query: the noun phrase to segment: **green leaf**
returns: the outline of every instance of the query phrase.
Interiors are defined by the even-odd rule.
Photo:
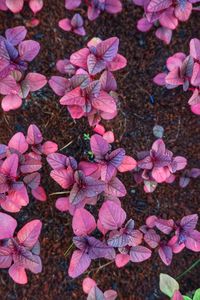
[[[183,296],[183,299],[186,300],[193,300],[191,298],[187,296]]]
[[[198,289],[197,289],[194,295],[193,300],[200,300],[200,288]]]
[[[176,290],[179,290],[179,285],[177,281],[173,278],[170,276],[166,274],[161,273],[160,276],[160,290],[166,295],[171,298]]]

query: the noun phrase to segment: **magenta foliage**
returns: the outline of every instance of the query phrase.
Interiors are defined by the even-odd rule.
[[[13,12],[14,13],[18,13],[23,9],[24,3],[24,2],[28,2],[30,8],[34,14],[38,12],[42,9],[43,5],[43,0],[0,0],[0,10],[6,11],[9,10]]]
[[[71,20],[67,18],[63,19],[59,21],[59,27],[65,31],[71,31],[79,35],[83,36],[87,35],[86,34],[84,27],[84,23],[83,19],[79,13],[75,14]]]
[[[127,62],[125,58],[122,55],[118,54],[119,40],[116,36],[103,41],[98,38],[94,38],[86,45],[88,46],[72,54],[70,60],[62,60],[57,63],[57,70],[68,77],[66,78],[59,76],[52,76],[49,82],[50,86],[58,96],[63,96],[60,100],[60,104],[66,106],[73,119],[78,119],[84,116],[88,118],[89,124],[93,126],[97,125],[101,119],[109,120],[114,118],[117,114],[117,98],[115,92],[117,88],[117,84],[112,72],[124,68]]]
[[[0,36],[0,94],[4,96],[2,100],[1,105],[4,111],[14,110],[18,108],[22,105],[22,99],[27,98],[28,94],[32,92],[36,91],[43,87],[47,82],[46,77],[38,73],[27,73],[28,63],[32,61],[38,54],[40,49],[40,46],[38,42],[31,40],[24,40],[27,33],[26,27],[22,26],[18,26],[14,28],[7,29],[5,33],[5,38],[2,36]]]
[[[78,163],[76,161],[73,157],[64,155],[59,153],[54,153],[47,156],[47,161],[53,169],[49,175],[64,189],[69,190],[69,197],[63,197],[58,199],[56,203],[57,208],[62,211],[68,211],[73,215],[78,208],[83,208],[86,204],[95,205],[100,195],[113,200],[119,202],[119,197],[124,197],[126,194],[126,189],[122,182],[116,177],[117,171],[122,172],[126,172],[132,170],[136,167],[136,161],[131,157],[125,155],[125,151],[121,148],[111,151],[111,145],[101,136],[95,133],[90,140],[91,149],[93,152],[94,158],[94,162],[86,161],[82,161]]]
[[[173,257],[173,253],[178,253],[186,248],[196,252],[200,252],[200,233],[195,229],[197,224],[198,218],[196,214],[183,217],[181,221],[175,222],[171,219],[167,220],[153,216],[147,217],[146,224],[135,230],[135,222],[131,219],[125,223],[126,217],[126,213],[122,208],[120,202],[114,202],[107,199],[100,208],[97,224],[94,218],[89,211],[83,208],[77,209],[73,217],[72,225],[75,236],[73,239],[74,244],[77,248],[72,255],[68,272],[71,277],[77,277],[87,270],[93,259],[104,258],[115,261],[117,267],[122,267],[130,261],[137,263],[142,262],[150,258],[152,253],[152,249],[156,249],[161,259],[166,265],[170,265]],[[103,237],[98,239],[90,234],[100,237],[96,233],[97,228],[102,233]],[[146,248],[145,244],[149,245]]]
[[[193,4],[200,2],[200,0],[179,0],[175,1],[171,0],[133,0],[133,3],[143,7],[145,13],[144,17],[139,20],[137,26],[138,30],[145,32],[149,31],[153,26],[159,23],[160,27],[156,31],[156,36],[167,44],[171,42],[172,35],[172,31],[176,29],[180,21],[181,22],[186,22],[189,18],[194,9]]]
[[[26,206],[29,202],[28,189],[30,189],[34,198],[41,201],[46,201],[46,194],[42,186],[40,186],[41,176],[38,171],[42,168],[42,154],[47,155],[58,150],[57,144],[49,141],[43,143],[43,138],[39,128],[35,125],[30,125],[28,130],[26,138],[23,133],[19,132],[14,135],[9,142],[8,145],[0,144],[0,204],[3,209],[10,212],[19,212],[22,206]]]
[[[200,169],[198,168],[193,168],[191,169],[186,169],[181,176],[179,180],[179,183],[180,187],[185,188],[190,182],[192,178],[196,178],[200,177]]]
[[[139,161],[137,163],[137,169],[134,174],[134,178],[137,183],[144,183],[144,189],[146,193],[153,192],[156,188],[158,183],[164,183],[162,182],[172,183],[175,179],[175,173],[180,170],[184,169],[187,164],[186,158],[179,156],[174,157],[172,152],[167,149],[162,139],[159,139],[154,142],[150,151],[143,151],[138,153],[138,157]]]
[[[38,220],[34,220],[28,223],[22,228],[18,231],[17,236],[14,236],[14,233],[17,226],[17,223],[15,219],[8,215],[0,212],[0,268],[9,268],[9,274],[14,281],[19,284],[27,284],[27,279],[26,270],[28,270],[35,274],[42,272],[42,265],[40,257],[40,245],[38,240],[42,227],[42,223]]]
[[[84,292],[88,295],[87,300],[97,299],[100,300],[115,300],[117,297],[117,292],[113,290],[108,290],[103,293],[98,287],[96,283],[92,278],[88,277],[86,277],[83,281],[82,285],[83,289]]]
[[[190,54],[187,56],[181,52],[176,53],[172,56],[167,59],[166,65],[168,71],[165,73],[160,73],[154,78],[154,82],[160,86],[164,86],[169,89],[175,88],[179,86],[183,86],[183,91],[192,91],[193,93],[191,97],[188,102],[191,107],[192,112],[195,114],[200,115],[200,40],[195,38],[190,41]]]
[[[65,5],[66,9],[71,10],[75,9],[80,6],[82,2],[85,2],[88,8],[87,13],[88,19],[92,21],[96,19],[104,11],[111,14],[116,14],[122,11],[122,4],[120,0],[84,0],[86,1],[78,0],[65,0]]]

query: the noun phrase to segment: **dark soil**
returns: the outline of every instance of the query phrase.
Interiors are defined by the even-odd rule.
[[[67,15],[73,14],[64,9],[64,0],[46,0],[44,8],[38,15],[41,23],[37,28],[29,29],[29,37],[41,42],[41,51],[38,57],[31,65],[31,69],[44,74],[48,77],[56,73],[55,63],[58,59],[68,57],[72,52],[81,48],[92,37],[97,36],[104,39],[113,36],[118,36],[120,40],[120,51],[128,60],[128,65],[125,70],[117,72],[118,89],[120,96],[119,115],[111,122],[106,123],[107,129],[113,129],[120,145],[125,148],[128,154],[136,156],[137,151],[149,149],[155,138],[151,130],[156,123],[165,127],[165,141],[168,148],[178,155],[183,155],[187,157],[189,162],[189,167],[200,167],[200,118],[191,113],[187,101],[190,95],[179,90],[166,90],[156,86],[152,83],[152,79],[163,67],[167,57],[177,51],[183,51],[187,53],[190,39],[194,37],[200,38],[199,29],[199,14],[194,12],[189,22],[182,24],[174,34],[172,43],[167,47],[156,39],[153,32],[144,35],[136,30],[136,23],[143,11],[130,3],[124,5],[123,12],[116,17],[104,14],[95,22],[86,22],[88,37],[84,38],[62,32],[57,25],[59,20]],[[81,286],[82,278],[75,280],[70,279],[67,274],[70,255],[66,259],[64,253],[71,244],[72,235],[71,224],[71,217],[56,210],[54,204],[56,198],[48,197],[48,202],[42,203],[33,200],[30,205],[19,213],[14,215],[17,219],[20,227],[29,220],[39,217],[43,222],[43,231],[41,237],[43,272],[38,275],[29,274],[29,283],[25,286],[18,286],[10,279],[6,270],[1,270],[0,285],[0,299],[7,300],[52,300],[85,299]],[[34,94],[30,100],[25,103],[22,109],[6,114],[0,111],[0,142],[6,143],[13,134],[20,130],[25,132],[30,124],[34,123],[38,125],[46,138],[56,141],[61,148],[69,142],[74,141],[65,151],[79,159],[84,151],[83,133],[91,133],[86,119],[73,122],[65,108],[61,107],[58,102],[58,98],[47,85],[42,91]],[[112,264],[96,273],[97,269],[104,261],[93,263],[91,268],[96,270],[89,274],[96,279],[100,288],[104,290],[112,287],[118,291],[119,299],[144,300],[165,299],[158,292],[159,272],[167,273],[175,277],[189,267],[200,256],[186,250],[175,256],[170,267],[166,267],[155,253],[150,261],[139,264],[130,263],[127,267],[119,270]],[[151,195],[145,194],[142,187],[136,187],[131,173],[122,177],[129,193],[123,201],[123,207],[127,212],[129,217],[133,218],[138,226],[144,223],[146,217],[152,213],[162,217],[178,219],[185,215],[200,212],[199,203],[200,180],[193,181],[187,189],[180,189],[177,183],[170,185],[162,185]],[[19,16],[14,16],[10,13],[0,13],[0,30],[1,34],[7,28],[22,24],[31,18],[31,12],[27,9]],[[200,268],[196,268],[180,280],[181,288],[184,293],[200,287]],[[49,168],[46,166],[43,182],[48,194],[61,190],[49,177]],[[155,101],[153,105],[148,94],[153,95]],[[79,10],[83,15],[85,11]]]

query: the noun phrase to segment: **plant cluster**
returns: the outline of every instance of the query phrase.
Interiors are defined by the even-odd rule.
[[[154,82],[160,86],[164,86],[168,89],[172,89],[179,86],[183,86],[183,91],[192,91],[193,93],[191,97],[188,102],[191,107],[191,111],[195,114],[200,115],[200,40],[195,38],[190,41],[190,54],[187,56],[181,52],[176,53],[172,56],[168,58],[166,62],[167,72],[160,73],[154,77]]]
[[[149,31],[152,27],[160,25],[160,27],[156,29],[156,37],[158,38],[167,44],[171,43],[172,34],[173,30],[177,28],[180,22],[186,22],[190,17],[193,11],[199,11],[199,7],[193,7],[193,4],[200,3],[200,0],[179,0],[175,1],[171,0],[133,0],[133,3],[137,5],[142,6],[144,10],[144,17],[139,20],[137,24],[138,30],[145,32]]]
[[[184,296],[181,294],[180,289],[179,283],[172,277],[166,274],[162,274],[161,272],[160,277],[160,289],[162,293],[166,295],[172,300],[199,300],[200,298],[200,288],[195,291],[192,298],[186,295]]]
[[[28,72],[28,65],[38,54],[40,50],[40,45],[38,42],[31,40],[24,40],[26,36],[27,32],[26,28],[23,26],[18,26],[13,28],[7,29],[5,33],[5,37],[0,36],[0,93],[3,97],[1,104],[3,110],[7,112],[7,111],[14,110],[22,106],[22,99],[26,99],[30,93],[38,90],[44,86],[47,82],[46,77],[38,73],[34,73]]]
[[[28,2],[30,8],[34,14],[35,14],[41,10],[43,6],[43,0],[0,0],[0,10],[5,11],[9,10],[15,14],[16,14],[22,11],[23,7],[25,2]]]
[[[116,14],[122,11],[122,5],[121,0],[84,0],[86,1],[78,0],[65,0],[65,8],[68,10],[73,10],[77,8],[84,2],[88,8],[87,13],[88,19],[91,21],[95,20],[101,13],[105,11],[106,12],[110,14]]]
[[[50,141],[43,142],[43,137],[38,127],[33,124],[29,126],[26,137],[22,132],[16,133],[9,141],[8,145],[0,144],[0,206],[5,210],[11,212],[18,212],[23,206],[27,206],[29,202],[28,190],[30,190],[33,197],[40,201],[46,201],[46,194],[44,188],[40,185],[41,177],[40,173],[38,172],[42,167],[42,155],[47,155],[51,153],[56,152],[58,148],[56,144]]]
[[[84,22],[82,16],[80,14],[76,13],[71,20],[69,18],[65,18],[59,21],[59,27],[65,31],[70,31],[75,33],[81,36],[85,36],[86,34],[84,27]]]
[[[40,245],[38,239],[41,231],[42,225],[41,221],[37,220],[33,220],[25,225],[18,231],[17,235],[13,235],[17,226],[16,220],[12,217],[4,213],[0,212],[0,223],[1,227],[0,234],[0,268],[9,268],[9,275],[16,283],[21,284],[26,284],[28,280],[27,277],[26,270],[28,270],[35,274],[42,272],[42,265],[40,257]]]
[[[65,192],[70,194],[68,197],[61,197],[56,202],[56,207],[62,211],[68,211],[73,215],[77,208],[83,208],[86,204],[95,205],[99,199],[100,195],[107,199],[111,199],[114,201],[120,202],[119,198],[126,196],[126,189],[122,182],[117,178],[117,172],[126,172],[135,168],[136,162],[132,157],[125,155],[125,150],[121,148],[116,149],[112,151],[111,146],[100,134],[94,134],[90,140],[90,144],[93,155],[93,161],[81,161],[78,163],[73,157],[58,153],[49,154],[47,157],[48,164],[53,168],[50,175],[63,189],[70,190]]]
[[[170,183],[174,182],[175,178],[175,174],[176,172],[185,168],[187,164],[186,158],[179,156],[174,156],[172,152],[167,149],[162,139],[157,139],[153,144],[150,151],[143,151],[138,153],[138,157],[137,168],[134,174],[134,179],[138,184],[143,183],[144,185],[144,190],[146,193],[150,193],[154,191],[159,183],[164,183],[162,182]]]
[[[79,119],[84,116],[88,118],[90,126],[94,126],[98,124],[101,119],[108,120],[113,119],[117,114],[117,98],[115,92],[117,88],[117,84],[114,76],[112,72],[119,70],[125,67],[127,63],[126,59],[122,55],[118,54],[119,40],[116,36],[103,41],[98,38],[94,38],[88,43],[86,47],[72,54],[69,60],[58,61],[57,68],[62,74],[66,74],[67,78],[59,76],[52,76],[48,83],[57,95],[62,97],[60,100],[60,104],[66,106],[73,119]]]
[[[128,220],[125,224],[126,216],[126,212],[121,208],[121,203],[106,198],[99,211],[97,223],[89,211],[84,208],[80,208],[75,211],[72,222],[72,226],[74,234],[73,242],[77,249],[73,252],[68,271],[70,277],[75,278],[79,276],[88,269],[92,261],[100,258],[104,258],[115,262],[116,266],[120,268],[124,266],[130,261],[136,263],[142,262],[150,258],[152,254],[152,249],[156,249],[161,259],[165,265],[170,265],[174,254],[181,252],[185,247],[190,250],[196,252],[200,252],[200,232],[195,229],[198,221],[198,215],[189,215],[182,218],[181,221],[177,221],[162,219],[155,216],[147,217],[146,224],[135,230],[135,223],[133,219]],[[99,232],[103,234],[99,239]]]

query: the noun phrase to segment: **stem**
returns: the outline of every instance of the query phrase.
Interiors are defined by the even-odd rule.
[[[67,256],[71,250],[73,246],[73,242],[66,251],[65,253],[64,251],[64,256],[67,257]]]
[[[188,269],[176,277],[175,279],[178,280],[188,273],[200,263],[200,259],[199,259],[191,265]]]
[[[61,192],[57,192],[49,194],[49,196],[57,195],[68,194],[70,192],[68,191],[65,191]]]
[[[73,143],[73,140],[71,141],[66,145],[60,149],[58,150],[61,151],[68,147],[69,146]]]

